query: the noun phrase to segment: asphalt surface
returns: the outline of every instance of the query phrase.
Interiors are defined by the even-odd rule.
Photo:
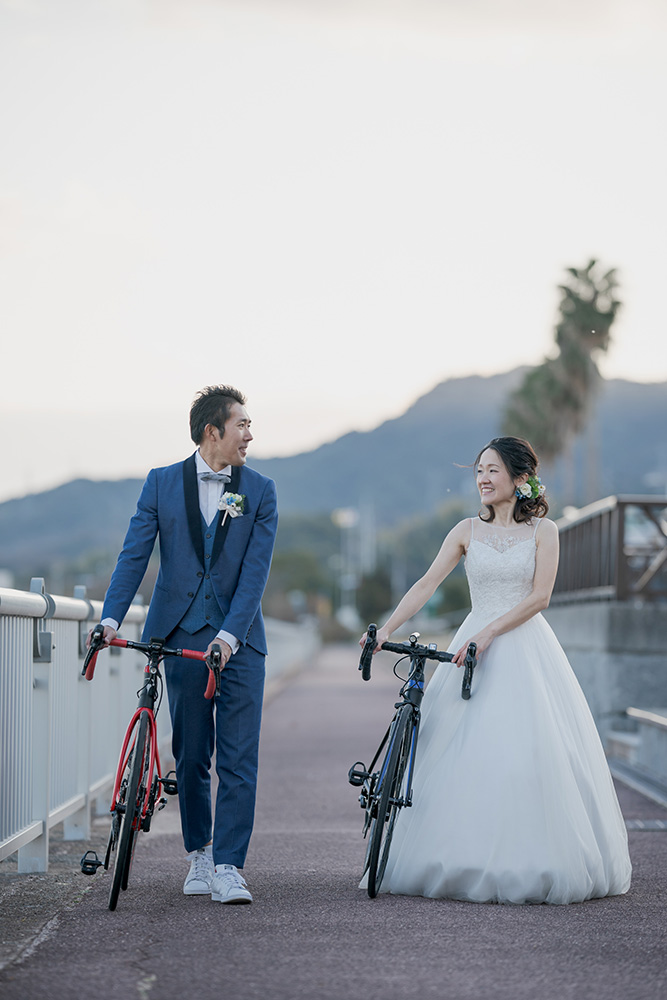
[[[139,842],[131,882],[115,913],[107,911],[109,875],[79,875],[72,860],[82,847],[54,844],[55,860],[46,876],[18,876],[9,869],[0,872],[1,935],[5,965],[0,974],[0,995],[4,1000],[82,996],[169,1000],[176,997],[351,1000],[401,1000],[414,997],[444,1000],[570,1000],[649,1000],[667,995],[667,831],[629,833],[635,875],[628,895],[567,906],[507,906],[384,896],[371,900],[357,888],[364,851],[356,790],[346,783],[347,768],[357,759],[368,759],[388,720],[397,688],[387,653],[375,661],[372,683],[362,683],[351,647],[326,648],[313,668],[292,681],[268,704],[264,718],[257,820],[245,873],[255,901],[252,906],[222,906],[205,897],[185,897],[180,889],[187,867],[180,838],[177,806],[173,799]],[[626,819],[667,819],[667,811],[620,785],[619,794]],[[96,830],[98,850],[106,837],[106,822]]]

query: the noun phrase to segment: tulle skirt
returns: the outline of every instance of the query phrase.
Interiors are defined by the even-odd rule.
[[[513,630],[496,638],[482,657],[474,675],[472,698],[466,702],[460,696],[462,671],[449,664],[439,665],[425,693],[414,781],[414,804],[399,814],[381,892],[505,903],[570,903],[628,891],[631,871],[625,826],[599,736],[581,688],[556,637],[541,614]],[[487,623],[481,615],[471,612],[449,647],[454,652]]]

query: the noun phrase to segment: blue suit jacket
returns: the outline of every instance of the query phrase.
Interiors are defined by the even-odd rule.
[[[202,574],[209,573],[213,590],[224,616],[224,629],[262,654],[266,654],[266,641],[261,609],[261,599],[268,578],[278,518],[275,485],[273,481],[246,466],[232,469],[232,480],[226,490],[245,495],[244,514],[235,518],[227,517],[223,527],[220,513],[215,520],[216,533],[210,566],[205,567],[195,459],[194,454],[184,462],[151,470],[144,484],[106,595],[102,616],[122,622],[144,576],[156,539],[159,533],[160,567],[143,632],[144,638],[168,636],[180,622],[201,582]]]

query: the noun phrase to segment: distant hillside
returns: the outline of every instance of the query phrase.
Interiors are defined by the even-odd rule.
[[[525,369],[520,369],[487,378],[476,376],[445,381],[419,400],[402,415],[369,432],[348,434],[313,451],[289,457],[251,462],[255,468],[276,480],[282,510],[330,510],[336,507],[372,502],[379,523],[395,523],[413,512],[430,512],[450,496],[476,496],[471,469],[456,467],[470,465],[483,445],[500,431],[501,412],[508,393],[518,384]],[[641,384],[620,380],[603,382],[594,417],[594,434],[597,441],[598,486],[595,498],[616,493],[666,492],[667,486],[667,383]],[[575,446],[578,495],[566,501],[581,504],[592,499],[586,491],[591,479],[583,441]],[[562,462],[550,471],[549,494],[559,500],[563,486]]]
[[[422,512],[433,510],[450,496],[472,493],[473,485],[470,469],[456,467],[471,465],[481,445],[498,432],[499,417],[505,398],[521,379],[523,368],[487,378],[477,376],[448,380],[420,398],[400,417],[385,422],[372,431],[349,433],[312,451],[289,457],[252,461],[253,467],[277,481],[281,510],[326,510],[372,502],[380,523],[391,523],[401,520],[413,511]]]
[[[421,398],[402,415],[368,432],[347,434],[312,451],[284,458],[251,460],[250,465],[277,481],[281,513],[329,511],[342,506],[373,505],[379,526],[394,524],[416,514],[431,512],[448,499],[463,496],[475,503],[474,480],[470,466],[481,446],[498,433],[503,402],[522,377],[519,369],[487,378],[475,376],[446,381]],[[59,565],[76,563],[83,572],[116,557],[142,483],[135,479],[101,483],[78,479],[53,490],[0,504],[0,567],[31,575],[57,574]],[[617,380],[603,383],[596,416],[600,497],[616,492],[657,493],[667,489],[667,384],[640,384]],[[583,489],[590,477],[583,447],[578,448],[578,483]],[[550,495],[558,499],[563,474],[557,465],[547,484]],[[589,498],[582,494],[575,500],[582,502]]]
[[[60,564],[106,562],[117,554],[125,534],[129,519],[134,512],[142,480],[131,479],[109,482],[96,482],[78,478],[52,490],[0,503],[0,567],[21,574],[27,571],[28,577],[58,574]]]

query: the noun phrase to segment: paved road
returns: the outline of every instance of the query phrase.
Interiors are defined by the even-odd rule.
[[[445,1000],[654,1000],[667,994],[667,832],[631,832],[634,871],[632,891],[626,896],[561,907],[502,906],[384,896],[372,901],[356,888],[364,850],[360,832],[361,811],[345,775],[350,762],[369,753],[387,719],[396,688],[387,656],[370,684],[364,685],[354,667],[354,652],[340,647],[325,649],[314,669],[287,686],[267,707],[262,740],[261,779],[256,828],[245,872],[256,901],[251,907],[223,907],[204,897],[183,897],[180,886],[186,869],[173,801],[138,847],[131,886],[113,915],[107,909],[108,875],[81,882],[83,891],[52,919],[23,957],[0,972],[0,995],[5,1000],[115,997],[163,1000],[180,997],[284,1000],[402,1000],[415,997]],[[667,811],[626,789],[620,789],[626,818],[667,818]]]

